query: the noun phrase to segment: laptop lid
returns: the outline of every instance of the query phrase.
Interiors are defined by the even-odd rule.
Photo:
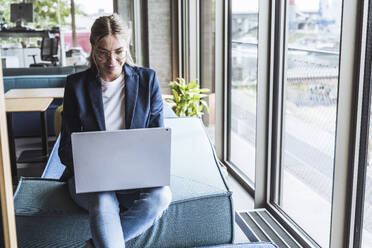
[[[81,193],[120,190],[153,187],[170,185],[170,166],[171,144],[171,128],[145,128],[143,129],[129,129],[113,131],[104,131],[72,133],[71,137],[74,167],[75,179],[76,193]]]

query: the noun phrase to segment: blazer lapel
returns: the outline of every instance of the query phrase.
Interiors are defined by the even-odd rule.
[[[99,80],[98,76],[89,80],[89,84],[88,91],[92,106],[92,109],[96,118],[99,129],[100,130],[106,130],[104,116],[103,106],[102,93],[101,84]],[[93,75],[97,75],[96,73],[92,73]]]
[[[139,80],[138,75],[134,70],[133,68],[125,64],[124,66],[125,76],[125,124],[127,129],[132,128],[133,126],[133,122],[138,93],[138,82]]]

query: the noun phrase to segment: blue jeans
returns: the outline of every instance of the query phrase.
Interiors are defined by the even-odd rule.
[[[118,247],[122,248],[126,246],[124,242],[136,237],[144,232],[149,228],[161,217],[163,213],[168,207],[171,201],[171,192],[169,186],[139,189],[135,190],[86,193],[76,194],[74,179],[72,177],[68,182],[70,194],[73,200],[81,207],[85,209],[89,212],[90,225],[93,242],[96,248],[106,247],[113,248]],[[122,216],[122,223],[119,215],[120,209],[120,205],[128,209]]]

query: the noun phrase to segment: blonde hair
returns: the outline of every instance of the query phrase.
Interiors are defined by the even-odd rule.
[[[108,35],[116,35],[122,37],[125,41],[128,47],[126,50],[126,58],[125,63],[131,66],[135,66],[133,59],[130,53],[129,48],[131,33],[129,29],[125,23],[121,20],[120,16],[116,14],[113,14],[109,16],[102,16],[96,19],[91,29],[90,40],[91,45],[92,49],[91,53],[89,57],[90,66],[94,66],[98,69],[97,64],[95,60],[94,53],[95,47],[99,41],[103,38]]]

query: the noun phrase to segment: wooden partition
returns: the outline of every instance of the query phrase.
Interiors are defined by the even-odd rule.
[[[16,228],[14,211],[13,196],[13,190],[11,173],[10,164],[9,151],[7,129],[6,114],[5,110],[4,87],[2,69],[0,69],[0,149],[0,194],[2,214],[2,221],[4,233],[4,243],[5,247],[17,247],[17,243]],[[2,68],[1,61],[0,59],[0,68]]]

